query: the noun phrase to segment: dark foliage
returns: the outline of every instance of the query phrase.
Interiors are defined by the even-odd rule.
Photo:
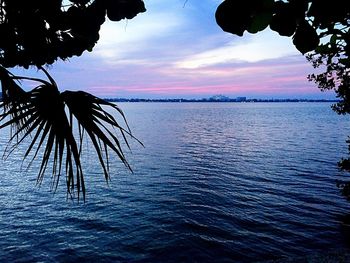
[[[321,90],[334,90],[340,101],[332,106],[335,111],[339,114],[350,114],[350,39],[350,1],[340,0],[286,0],[282,1],[268,0],[252,0],[239,2],[234,0],[226,0],[217,8],[216,19],[218,24],[223,30],[240,36],[246,31],[253,33],[263,30],[269,26],[272,30],[277,32],[282,36],[287,36],[292,37],[294,46],[303,54],[306,54],[307,58],[320,73],[308,75],[308,79],[316,83]],[[350,158],[344,159],[339,163],[340,168],[350,172]],[[350,198],[350,184],[344,184],[342,185],[343,193]]]
[[[100,26],[105,22],[106,16],[113,21],[118,21],[125,18],[130,19],[146,9],[142,0],[71,0],[65,7],[62,0],[0,0],[0,80],[3,96],[1,105],[3,112],[0,116],[1,128],[11,126],[12,134],[9,142],[12,146],[10,152],[25,139],[32,139],[24,156],[25,159],[32,153],[32,162],[38,155],[42,153],[42,160],[37,180],[38,184],[42,183],[47,168],[52,166],[52,185],[54,190],[57,188],[61,174],[65,175],[68,195],[73,196],[77,193],[78,200],[82,192],[85,201],[85,186],[81,159],[83,138],[86,132],[93,144],[107,183],[109,178],[108,151],[114,152],[130,171],[131,169],[123,153],[120,140],[116,136],[117,131],[128,148],[127,136],[133,138],[123,113],[116,105],[98,98],[85,92],[60,92],[56,83],[42,66],[52,64],[58,59],[64,60],[73,56],[79,56],[86,50],[91,51],[99,38]],[[48,80],[16,76],[10,73],[6,68],[15,66],[27,67],[34,66],[46,73]],[[29,80],[39,84],[29,92],[24,91],[21,87],[22,80]],[[121,115],[126,128],[122,127],[113,116],[107,111],[106,107],[113,110]],[[78,135],[74,135],[73,128],[73,123],[77,123]]]
[[[0,64],[5,67],[22,66],[27,68],[32,65],[39,66],[51,64],[59,58],[63,60],[73,56],[79,56],[86,50],[91,51],[99,38],[99,31],[101,26],[105,21],[106,16],[113,21],[118,21],[125,18],[130,19],[137,15],[138,13],[146,11],[142,0],[70,0],[71,4],[63,7],[62,0],[0,0],[0,35],[2,36],[0,42]]]

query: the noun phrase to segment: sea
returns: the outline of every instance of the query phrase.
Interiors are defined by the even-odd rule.
[[[126,116],[133,134],[142,142],[144,146],[129,138],[130,150],[124,147],[126,156],[132,168],[132,173],[114,156],[110,157],[111,181],[107,184],[91,143],[85,141],[82,159],[87,191],[85,201],[67,198],[64,176],[55,192],[51,190],[51,176],[49,171],[40,187],[36,183],[40,157],[27,169],[27,162],[22,160],[28,143],[25,142],[0,163],[0,262],[316,262],[307,259],[335,257],[346,262],[350,247],[350,202],[343,197],[337,185],[337,181],[350,180],[349,174],[338,169],[337,162],[348,155],[347,139],[350,134],[349,116],[341,116],[332,111],[330,103],[292,103],[118,103]],[[0,138],[0,151],[4,153],[9,135],[9,130],[2,130]]]

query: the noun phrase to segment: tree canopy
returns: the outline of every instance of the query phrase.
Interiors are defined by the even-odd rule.
[[[250,33],[256,33],[265,29],[268,27],[282,36],[291,37],[294,45],[302,54],[307,54],[307,58],[315,68],[319,68],[325,71],[322,73],[309,75],[309,79],[315,82],[321,90],[325,90],[334,89],[341,101],[333,107],[340,114],[350,113],[349,67],[350,63],[349,57],[350,53],[350,33],[349,29],[350,17],[350,1],[336,0],[329,1],[323,0],[290,0],[286,1],[264,0],[258,0],[242,1],[226,0],[218,6],[216,13],[216,20],[218,24],[224,31],[241,36],[246,31]]]
[[[79,200],[81,191],[85,200],[85,186],[81,158],[83,137],[86,132],[95,149],[106,180],[109,180],[108,150],[114,152],[125,165],[131,170],[122,150],[121,143],[115,134],[118,130],[123,141],[128,146],[127,135],[133,137],[122,112],[116,105],[105,101],[83,91],[74,92],[70,91],[59,92],[58,85],[43,67],[53,63],[58,59],[64,60],[73,56],[79,56],[86,50],[91,51],[99,38],[100,27],[105,22],[106,16],[112,21],[119,21],[123,19],[131,19],[139,13],[146,11],[142,0],[72,0],[64,2],[60,0],[0,0],[0,77],[2,92],[2,104],[3,112],[0,117],[3,122],[0,128],[10,126],[13,131],[10,141],[13,145],[8,149],[10,153],[19,143],[33,135],[24,157],[28,157],[32,152],[33,159],[42,152],[42,160],[37,180],[40,185],[42,181],[46,170],[52,161],[52,183],[54,190],[58,185],[61,173],[65,174],[68,194],[72,196],[76,193]],[[13,75],[6,69],[15,66],[27,67],[34,66],[46,73],[47,80],[17,76]],[[34,89],[26,92],[21,86],[23,80],[28,80],[38,83]],[[122,118],[125,122],[124,127],[105,108],[108,107],[121,114]],[[73,129],[74,119],[77,123],[78,135],[74,134]]]
[[[291,37],[294,45],[301,53],[306,55],[307,60],[317,69],[318,73],[309,74],[308,79],[316,83],[321,91],[330,90],[334,90],[337,96],[340,100],[331,107],[339,114],[350,114],[350,51],[350,1],[338,0],[263,0],[251,0],[247,1],[225,0],[218,7],[216,13],[216,20],[219,26],[225,31],[239,36],[243,36],[244,32],[257,33],[267,28],[267,27],[283,36]],[[350,171],[350,158],[339,161],[339,167],[344,170]],[[350,183],[341,183],[343,194],[350,198]],[[350,138],[348,141],[350,155]]]
[[[119,21],[123,19],[131,19],[141,12],[147,11],[142,0],[70,0],[69,4],[63,5],[63,0],[0,0],[0,36],[7,36],[0,39],[0,64],[4,67],[22,66],[26,68],[30,66],[40,66],[54,63],[59,58],[63,60],[73,56],[79,56],[86,50],[91,51],[99,38],[99,33],[101,25],[105,22],[106,16],[112,21]]]

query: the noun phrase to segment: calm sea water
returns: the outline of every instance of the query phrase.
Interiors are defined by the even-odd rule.
[[[128,158],[134,170],[133,174],[129,173],[116,158],[112,160],[112,182],[107,186],[94,155],[89,153],[84,155],[86,181],[88,190],[86,204],[66,201],[64,183],[54,195],[49,191],[49,175],[39,190],[35,185],[37,168],[21,169],[21,160],[25,147],[15,151],[9,159],[1,162],[0,183],[0,261],[81,262],[246,262],[297,258],[301,256],[347,250],[350,246],[349,226],[344,220],[350,213],[350,204],[340,194],[335,182],[348,176],[339,171],[336,164],[339,159],[346,156],[346,139],[350,132],[349,117],[335,115],[328,103],[163,103],[126,103],[120,105],[126,114],[134,134],[145,144],[145,148],[132,142],[132,153],[128,152]],[[0,140],[1,148],[5,147],[7,135],[2,132]]]

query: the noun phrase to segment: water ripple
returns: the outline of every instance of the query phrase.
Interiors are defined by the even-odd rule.
[[[133,154],[126,153],[136,173],[130,175],[116,158],[111,158],[112,183],[106,186],[94,154],[84,155],[88,197],[86,204],[79,204],[65,201],[64,181],[55,195],[49,192],[50,180],[46,180],[39,190],[35,186],[35,176],[38,163],[27,171],[20,170],[21,157],[25,147],[1,164],[0,179],[0,259],[12,262],[97,262],[246,262],[298,258],[311,254],[348,249],[350,245],[348,212],[350,207],[349,203],[341,197],[334,181],[344,178],[337,168],[336,163],[346,153],[345,140],[350,131],[348,119],[340,118],[329,109],[330,104],[303,104],[299,103],[251,104],[212,103],[208,104],[122,104],[134,132],[145,144],[145,149],[133,144]],[[6,142],[2,139],[0,145],[3,149]]]

